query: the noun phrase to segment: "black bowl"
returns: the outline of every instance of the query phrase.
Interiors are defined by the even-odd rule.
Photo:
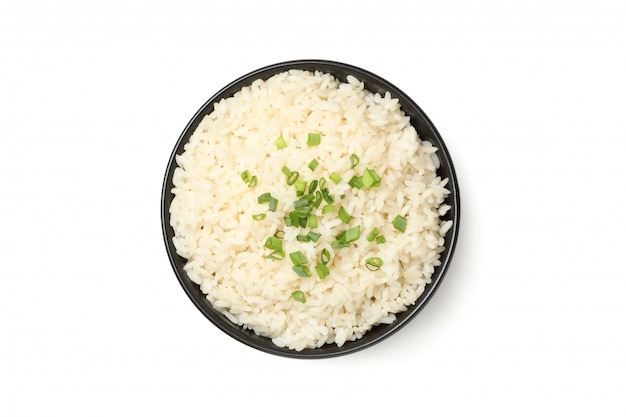
[[[256,70],[235,80],[220,90],[203,105],[186,126],[174,148],[168,163],[162,190],[161,207],[162,230],[169,259],[176,275],[185,292],[198,309],[217,327],[235,339],[249,346],[268,353],[285,357],[300,358],[327,358],[355,352],[378,343],[403,327],[421,311],[434,294],[445,274],[452,258],[459,230],[460,210],[459,190],[456,176],[452,161],[445,145],[435,127],[415,102],[395,86],[375,74],[348,64],[322,60],[296,60],[272,65]],[[442,219],[453,220],[453,226],[445,238],[445,249],[441,256],[441,265],[436,268],[431,282],[414,305],[410,306],[407,311],[397,314],[394,323],[375,326],[359,340],[346,342],[341,348],[334,344],[329,344],[319,348],[296,351],[276,346],[269,338],[259,336],[234,324],[213,307],[197,285],[190,280],[183,268],[187,260],[177,254],[172,241],[174,232],[170,224],[169,208],[173,198],[171,191],[173,174],[177,165],[174,157],[184,151],[184,146],[204,116],[212,112],[214,103],[233,94],[257,79],[265,79],[290,69],[320,71],[331,74],[345,83],[347,75],[352,75],[363,82],[367,90],[383,95],[388,91],[399,100],[403,111],[409,116],[414,127],[423,140],[428,140],[439,149],[437,154],[442,165],[437,173],[443,178],[449,178],[448,188],[451,192],[446,202],[453,208]]]

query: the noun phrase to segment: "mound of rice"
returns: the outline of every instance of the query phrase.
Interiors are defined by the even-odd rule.
[[[452,222],[439,220],[450,208],[444,201],[449,192],[446,188],[447,181],[436,174],[439,163],[434,146],[420,139],[395,98],[366,91],[362,82],[350,76],[345,84],[327,73],[292,70],[275,75],[266,81],[257,80],[231,97],[215,103],[213,112],[204,118],[177,159],[173,192],[175,196],[170,208],[175,248],[187,261],[185,269],[190,279],[197,283],[212,305],[233,322],[272,340],[277,345],[298,351],[334,343],[340,345],[360,338],[376,324],[394,322],[396,315],[415,303],[429,283],[444,247],[444,237]],[[296,241],[297,234],[306,234],[311,228],[285,227],[284,216],[292,210],[296,195],[280,168],[284,166],[300,173],[300,178],[310,181],[337,172],[343,179],[336,185],[329,181],[327,185],[336,199],[352,216],[349,225],[343,224],[336,214],[320,215],[316,230],[322,237],[316,242]],[[295,273],[288,255],[282,262],[266,258],[269,251],[264,245],[267,238],[282,230],[285,254],[300,251],[307,256],[312,271],[323,248],[329,248],[339,232],[360,224],[360,237],[347,248],[332,249],[328,277],[321,279],[315,274],[302,278]],[[375,169],[382,181],[379,187],[356,189],[346,183],[354,175],[361,175],[365,168]],[[278,199],[277,211],[269,212],[266,204],[259,204],[256,197],[268,191]],[[385,262],[378,271],[370,271],[364,263],[368,257],[379,257]],[[249,188],[239,175],[246,170],[258,177],[258,186]],[[396,230],[392,223],[397,214],[408,219],[405,233]],[[381,244],[365,239],[375,226],[387,241]],[[321,145],[307,146],[308,132],[321,133]],[[306,303],[297,302],[290,294],[299,289],[306,295]],[[350,154],[359,155],[360,163],[352,169],[350,164]],[[288,147],[277,150],[277,138],[284,137]],[[307,165],[314,158],[321,164],[312,172]],[[256,213],[267,213],[266,218],[259,221],[252,219]]]

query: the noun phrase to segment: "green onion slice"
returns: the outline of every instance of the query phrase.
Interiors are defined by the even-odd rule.
[[[308,165],[308,166],[311,171],[313,171],[319,166],[319,162],[317,160],[313,159]]]
[[[373,271],[377,271],[383,264],[383,260],[379,257],[370,257],[365,260],[366,267],[370,270]]]
[[[269,201],[269,206],[268,210],[272,212],[275,212],[277,207],[278,200],[276,198],[272,197],[271,197]]]
[[[351,228],[345,231],[344,239],[347,244],[356,240],[360,237],[360,225]]]
[[[339,217],[343,223],[347,224],[350,222],[351,218],[350,214],[349,214],[343,206],[341,206],[339,210]]]
[[[252,215],[253,219],[258,221],[262,220],[266,218],[266,213],[260,213]]]
[[[279,150],[284,148],[287,147],[287,144],[282,134],[281,134],[278,139],[277,144],[277,149]]]
[[[408,220],[404,217],[399,215],[397,215],[394,220],[393,223],[394,228],[395,228],[403,233],[406,231],[407,221]]]
[[[303,303],[306,303],[306,297],[304,293],[302,291],[298,290],[293,292],[291,294],[295,301],[305,304]]]
[[[251,177],[249,182],[248,185],[249,188],[255,188],[258,184],[258,179],[256,175],[255,175]]]
[[[304,242],[310,242],[311,239],[310,238],[308,235],[297,235],[296,238],[297,241]]]
[[[309,194],[313,194],[316,190],[318,185],[318,180],[313,180],[310,185],[309,188]]]
[[[297,252],[290,253],[289,255],[292,262],[295,266],[298,266],[303,265],[307,263],[307,260],[304,254],[300,251],[295,251]]]
[[[283,249],[283,245],[281,239],[275,236],[271,236],[266,239],[265,247],[271,250],[280,251],[284,250]]]
[[[386,240],[385,236],[381,235],[376,237],[376,244],[381,244],[386,242]]]
[[[353,176],[348,182],[349,185],[354,188],[360,189],[364,186],[362,177],[357,176]]]
[[[378,175],[374,169],[366,169],[362,176],[363,186],[364,184],[365,188],[369,190],[372,187],[376,186],[380,186],[381,182],[381,178]]]
[[[359,157],[355,154],[351,154],[350,157],[351,168],[355,168],[359,163],[360,161]]]
[[[322,215],[325,215],[334,211],[334,205],[330,204],[326,205],[322,208]]]
[[[307,222],[308,227],[313,228],[319,227],[318,226],[318,220],[316,215],[310,214],[308,217],[308,224]]]
[[[297,172],[292,172],[288,175],[287,182],[288,185],[293,185],[297,182],[299,175],[300,174],[296,171]]]
[[[259,204],[261,204],[268,203],[272,197],[269,191],[258,196],[257,200]]]
[[[328,249],[324,248],[321,253],[320,259],[322,264],[327,265],[330,260],[331,254],[330,256],[330,252]]]
[[[335,172],[333,172],[329,177],[329,178],[336,186],[341,180],[341,176]]]
[[[292,271],[293,270],[301,277],[309,277],[311,276],[311,272],[309,267],[305,265],[297,265],[292,267]]]
[[[371,242],[375,239],[379,232],[379,229],[380,228],[376,227],[372,229],[372,231],[368,234],[367,239],[368,242]]]
[[[326,265],[322,264],[318,264],[315,266],[315,270],[317,274],[320,279],[323,279],[329,276],[330,273],[328,268]]]
[[[240,175],[244,183],[249,183],[251,176],[249,170],[244,170]]]
[[[307,143],[309,146],[316,146],[320,144],[321,142],[321,135],[318,133],[313,133],[313,132],[308,134],[308,138]]]
[[[266,256],[266,258],[274,260],[282,260],[284,259],[286,255],[284,251],[280,250],[275,250],[277,251],[272,251],[270,254]]]
[[[321,236],[321,234],[317,232],[310,231],[307,235],[309,237],[310,241],[317,242]]]

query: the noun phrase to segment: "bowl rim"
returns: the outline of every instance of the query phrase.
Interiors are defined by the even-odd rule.
[[[383,341],[408,324],[429,302],[439,287],[448,270],[456,248],[460,226],[461,205],[458,181],[453,162],[443,139],[430,119],[414,101],[400,89],[382,77],[362,68],[338,61],[318,59],[301,59],[280,62],[262,67],[249,72],[228,83],[209,98],[196,112],[182,131],[169,157],[161,189],[161,228],[168,258],[179,283],[196,308],[214,325],[229,336],[248,346],[266,353],[288,358],[307,359],[317,359],[341,356],[359,351]],[[400,100],[402,110],[409,116],[414,127],[416,121],[429,131],[428,139],[438,148],[437,155],[441,162],[439,172],[443,167],[449,180],[447,187],[450,193],[445,202],[452,207],[447,216],[453,223],[445,238],[446,246],[440,257],[441,264],[436,267],[430,283],[414,304],[409,306],[406,311],[397,314],[394,323],[377,325],[367,332],[360,339],[346,342],[341,348],[334,344],[327,344],[319,348],[308,348],[298,351],[280,347],[272,343],[269,338],[257,335],[251,330],[247,330],[233,323],[211,306],[206,297],[199,298],[199,285],[191,281],[182,269],[181,262],[185,260],[177,254],[172,242],[173,230],[169,223],[169,207],[173,197],[171,192],[173,172],[177,166],[175,157],[183,151],[183,147],[203,117],[211,112],[213,104],[223,98],[231,96],[245,86],[260,78],[267,79],[273,75],[292,69],[327,72],[344,82],[347,75],[352,75],[364,83],[366,90],[383,94],[387,91]],[[372,91],[369,87],[376,87],[376,91]],[[418,130],[421,139],[423,133]]]

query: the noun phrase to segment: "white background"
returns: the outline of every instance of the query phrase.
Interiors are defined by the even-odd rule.
[[[625,189],[626,11],[618,0],[420,1],[346,2],[336,1],[71,1],[5,0],[0,3],[0,194],[0,257],[0,416],[214,415],[258,412],[279,415],[450,415],[625,415],[626,363]],[[432,301],[406,328],[378,345],[345,357],[312,361],[281,358],[248,348],[212,326],[187,299],[168,262],[161,233],[159,203],[164,171],[175,142],[191,116],[211,95],[232,80],[264,65],[299,58],[340,60],[377,73],[412,96],[438,127],[455,161],[462,197],[462,227],[453,264]]]

